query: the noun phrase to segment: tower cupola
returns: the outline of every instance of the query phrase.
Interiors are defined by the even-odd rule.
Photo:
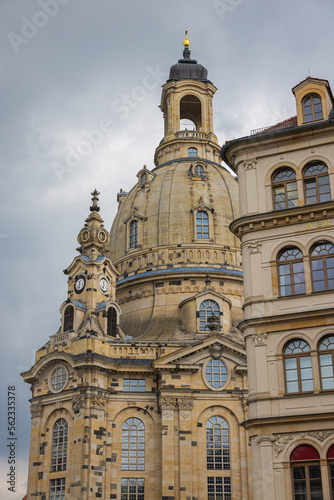
[[[196,157],[215,162],[219,162],[219,150],[217,138],[213,131],[213,122],[212,99],[217,89],[208,79],[207,69],[191,57],[190,46],[186,31],[186,37],[183,44],[183,58],[178,60],[170,69],[169,77],[163,88],[160,107],[164,115],[164,136],[156,150],[155,159],[156,167],[160,165],[178,158]]]

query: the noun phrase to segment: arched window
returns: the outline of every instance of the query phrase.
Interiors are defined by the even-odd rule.
[[[188,157],[197,157],[198,155],[198,153],[197,148],[191,147],[189,148],[188,149]]]
[[[201,239],[209,239],[209,217],[207,212],[205,211],[199,210],[196,215],[196,238]]]
[[[327,242],[324,242],[316,244],[311,251],[311,260],[312,274],[313,290],[315,292],[334,289],[334,244]]]
[[[320,95],[316,94],[309,94],[304,98],[302,102],[304,118],[304,122],[307,123],[314,121],[323,119],[322,107]]]
[[[74,320],[74,309],[72,305],[68,305],[65,309],[64,313],[63,330],[64,332],[68,332],[73,330]]]
[[[334,374],[333,370],[334,362],[334,335],[328,335],[320,341],[318,348],[318,352],[320,367],[321,382],[321,386],[323,390],[330,389],[334,389]]]
[[[312,162],[306,166],[303,172],[304,185],[305,195],[305,201],[307,205],[318,203],[326,202],[331,200],[330,191],[329,178],[328,173],[328,169],[326,165],[320,162]]]
[[[111,336],[116,337],[117,331],[117,313],[115,308],[110,306],[107,312],[107,335]]]
[[[222,470],[230,470],[230,455],[229,432],[228,424],[221,416],[213,416],[208,421],[206,427],[207,458],[207,469]]]
[[[284,249],[279,253],[277,263],[278,267],[279,283],[280,296],[287,296],[301,294],[305,293],[305,282],[304,271],[303,256],[300,250],[295,247],[290,247],[285,249]]]
[[[129,418],[124,423],[122,429],[122,462],[121,469],[132,471],[137,470],[141,471],[145,470],[145,428],[143,422],[137,418]]]
[[[296,177],[295,171],[291,168],[287,167],[283,167],[278,170],[273,174],[272,179],[273,198],[274,204],[274,210],[279,210],[286,209],[298,206],[298,197]]]
[[[197,177],[201,177],[204,173],[204,167],[201,165],[195,165],[193,171],[195,176]]]
[[[286,346],[283,353],[284,357],[284,364],[286,388],[286,393],[291,393],[308,392],[313,391],[313,379],[311,358],[309,345],[303,340],[299,339],[292,340]]]
[[[199,321],[200,331],[207,331],[209,330],[208,325],[208,318],[214,315],[218,317],[219,319],[219,324],[220,322],[220,310],[219,306],[215,301],[211,300],[205,300],[200,304],[199,315]]]
[[[225,363],[219,359],[212,359],[207,365],[205,371],[206,379],[209,385],[215,388],[219,388],[223,386],[227,379],[227,369]]]
[[[321,477],[320,458],[316,449],[309,445],[301,445],[296,447],[291,454],[290,461],[292,470],[293,490],[293,500],[310,500],[323,499],[322,482]]]
[[[53,428],[52,449],[52,457],[51,472],[62,471],[66,470],[67,460],[68,429],[67,421],[63,418],[56,420]]]
[[[328,448],[327,456],[329,473],[330,483],[330,491],[333,499],[334,497],[334,445],[331,445],[329,449]]]
[[[130,249],[132,248],[136,248],[138,244],[138,221],[136,220],[132,220],[129,225],[129,232],[130,230],[129,239],[129,245]]]

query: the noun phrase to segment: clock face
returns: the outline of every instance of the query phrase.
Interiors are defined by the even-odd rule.
[[[101,278],[100,281],[100,288],[103,293],[106,293],[109,289],[109,284],[106,278]]]
[[[103,243],[104,242],[106,241],[107,237],[106,238],[106,233],[103,231],[99,231],[98,235],[99,241]]]
[[[82,241],[87,241],[89,237],[89,232],[86,230],[84,230],[81,235]]]
[[[74,288],[77,293],[81,293],[83,290],[85,286],[85,277],[83,276],[79,276],[76,280]]]

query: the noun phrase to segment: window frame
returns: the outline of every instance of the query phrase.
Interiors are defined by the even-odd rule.
[[[206,471],[220,471],[223,473],[231,470],[231,445],[229,424],[225,418],[219,415],[214,415],[207,420],[205,428],[206,458]],[[215,432],[216,427],[219,427],[220,431],[219,433]],[[220,436],[220,440],[216,439],[217,434]],[[224,456],[228,458],[224,462]],[[212,453],[208,452],[212,449]],[[208,466],[212,464],[212,468]],[[226,454],[223,452],[227,450]],[[212,439],[208,439],[209,436]],[[212,458],[212,461],[209,459]]]
[[[208,332],[212,331],[208,328],[208,318],[214,315],[218,316],[220,326],[222,327],[221,317],[222,315],[219,304],[214,300],[209,298],[206,299],[201,301],[199,305],[198,312],[198,332]],[[208,311],[209,307],[211,308],[212,306],[212,312],[215,313],[215,314],[208,315]],[[202,328],[202,324],[203,320],[205,323],[204,328]],[[204,310],[202,307],[206,302],[207,303],[204,307],[206,308]],[[217,309],[216,314],[215,312],[215,306],[217,306]],[[201,316],[201,312],[205,314]],[[212,302],[213,306],[210,304]],[[203,318],[204,315],[204,320]]]
[[[50,391],[54,393],[58,393],[62,391],[66,386],[68,382],[68,372],[67,368],[63,365],[59,364],[54,367],[51,371],[49,376],[48,383]],[[53,385],[52,379],[54,378],[55,374],[56,371],[62,369],[61,380],[63,382],[59,388],[55,388]],[[55,375],[58,376],[60,375]]]
[[[198,158],[198,149],[195,147],[189,147],[187,151],[188,153],[188,158]],[[192,154],[195,153],[197,154]]]
[[[124,421],[122,427],[121,452],[121,470],[130,472],[137,471],[145,471],[145,455],[146,451],[145,434],[145,426],[143,421],[136,417],[130,417]],[[134,437],[136,442],[135,455],[133,454],[134,448],[130,446],[134,441]],[[136,428],[134,436],[132,427]],[[133,460],[134,456],[136,460]]]
[[[208,500],[232,500],[232,482],[230,476],[207,476],[207,496]],[[221,479],[221,491],[218,491],[217,486],[220,486],[217,481]],[[210,491],[210,485],[214,490]]]
[[[55,472],[66,471],[67,467],[68,449],[68,437],[69,433],[68,424],[67,420],[62,417],[57,419],[53,426],[52,431],[51,461],[51,473]],[[56,426],[58,423],[65,428],[62,431],[64,435],[60,435],[61,429],[56,429]],[[60,442],[62,437],[64,439]],[[57,435],[54,434],[57,432]]]
[[[301,101],[303,117],[303,123],[306,124],[311,123],[315,121],[319,121],[324,119],[323,108],[323,103],[320,95],[316,93],[310,93],[303,97],[302,101]],[[306,101],[310,100],[311,103],[309,107],[311,108],[311,115],[309,112],[307,116],[311,116],[313,118],[310,120],[306,120],[305,107]],[[315,107],[318,103],[314,103],[314,98],[315,98],[319,99],[321,108],[321,118],[316,118],[316,114],[319,111],[315,111]]]
[[[298,247],[294,246],[288,246],[290,247],[285,247],[279,251],[276,258],[276,262],[278,282],[279,297],[285,297],[305,295],[306,291],[305,270],[304,261],[304,257],[302,251]],[[280,260],[284,253],[291,251],[297,251],[302,255],[295,258],[287,258],[284,260]],[[281,284],[281,279],[285,276],[290,276],[290,282],[287,284]],[[294,272],[294,265],[302,264],[302,272]],[[304,291],[300,292],[296,292],[295,289],[297,285],[304,285]],[[289,266],[289,273],[281,274],[281,270],[285,266]],[[291,289],[291,293],[282,293],[282,289],[288,287],[289,285]],[[304,281],[296,282],[296,276],[300,275],[302,273]]]
[[[283,166],[276,169],[273,173],[271,177],[271,188],[272,194],[273,210],[276,211],[284,210],[298,207],[299,203],[297,181],[296,174],[295,170],[291,167],[287,166]],[[276,188],[283,188],[284,192],[284,201],[280,202],[276,201]],[[290,172],[294,177],[284,179],[274,180],[279,174],[285,172]],[[289,199],[288,196],[289,189],[286,187],[290,184],[294,184],[294,189],[291,191],[296,193],[296,197]],[[295,200],[297,202],[291,206],[289,206],[289,202]],[[275,207],[280,203],[284,203],[284,207]]]
[[[285,386],[285,395],[293,395],[309,393],[314,393],[314,377],[312,363],[311,349],[309,344],[303,339],[299,338],[295,338],[289,340],[285,345],[283,349],[283,366]],[[303,347],[309,349],[301,353],[300,352],[296,352],[288,354],[286,352],[290,345],[298,342],[302,342],[306,345]],[[290,359],[296,359],[296,368],[294,368],[287,370],[286,360]],[[302,377],[302,370],[311,368],[312,377],[311,379]],[[288,391],[288,382],[293,382],[298,384],[298,391]],[[292,371],[292,370],[297,372],[297,379],[289,380],[287,376],[287,371]],[[303,390],[302,386],[303,382],[309,381],[312,380],[312,389],[307,390]],[[310,366],[301,366],[300,359],[309,357]]]
[[[62,477],[58,478],[50,479],[49,490],[49,499],[52,500],[65,500],[66,490],[66,479],[67,478]],[[60,486],[61,490],[59,493],[56,489],[57,487],[59,488]],[[55,489],[54,493],[51,493],[51,488],[55,488]]]
[[[309,205],[321,203],[325,203],[331,201],[331,194],[329,176],[328,167],[324,162],[320,161],[312,161],[307,164],[303,169],[303,173],[302,175],[303,179],[303,183],[304,197],[305,205]],[[320,193],[319,182],[320,178],[327,178],[328,182],[323,185],[328,186],[328,191],[325,193]],[[307,194],[307,184],[312,181],[315,183],[316,195],[311,196]],[[314,173],[307,174],[306,171],[313,167],[324,167],[326,170],[326,172],[312,174]],[[329,193],[329,199],[322,201],[321,196]],[[313,198],[316,196],[316,201],[311,201],[313,202],[308,203],[308,199]]]
[[[132,477],[121,477],[121,495],[120,500],[130,500],[128,499],[135,500],[144,500],[145,494],[145,480],[144,478]],[[130,485],[131,481],[135,483],[135,487],[135,491],[130,491],[131,486],[134,484]],[[127,490],[126,492],[122,491],[125,486]],[[142,491],[138,491],[140,487],[142,487]],[[143,482],[140,485],[139,482]]]
[[[74,331],[74,308],[73,304],[67,304],[64,310],[63,315],[63,332],[66,333],[73,331]],[[72,310],[70,314],[67,313],[68,310]]]
[[[321,390],[326,392],[334,390],[334,335],[333,333],[323,336],[318,343],[317,350],[318,361],[319,373],[320,384]],[[331,377],[324,377],[322,367],[327,367],[331,366],[332,372],[333,384],[332,382],[333,387],[325,388],[324,389],[323,382],[324,379],[328,379]],[[332,337],[333,339],[333,348],[321,349],[320,347],[322,343]],[[321,365],[321,357],[326,355],[331,357],[331,365],[326,365]]]
[[[328,283],[329,279],[334,280],[333,278],[328,278],[328,269],[334,269],[327,266],[327,259],[331,258],[334,259],[334,245],[329,241],[319,241],[312,246],[310,250],[310,265],[311,271],[312,291],[315,293],[320,293],[326,291],[330,291],[334,290],[334,284],[332,289],[330,288]],[[311,255],[315,250],[322,245],[330,245],[333,249],[332,253],[328,252],[327,254],[321,254],[323,255],[318,254],[317,256]],[[314,280],[314,272],[323,270],[323,276],[324,276],[323,280]],[[313,269],[313,262],[317,262],[322,260],[322,269]],[[315,283],[319,283],[317,282],[324,283],[325,288],[320,290],[315,290]]]
[[[106,329],[107,335],[108,336],[116,338],[116,337],[118,333],[118,314],[116,308],[112,306],[109,306],[106,312],[106,321],[107,325]],[[114,313],[114,317],[110,317],[113,315]]]

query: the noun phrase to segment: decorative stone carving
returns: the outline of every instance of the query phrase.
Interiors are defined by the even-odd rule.
[[[328,430],[324,431],[313,431],[308,433],[309,436],[313,437],[319,441],[322,442],[334,433],[334,431],[332,430]]]
[[[262,243],[260,242],[257,242],[253,243],[248,243],[245,245],[249,250],[251,255],[252,254],[261,253],[262,245]]]
[[[86,396],[83,394],[79,394],[81,395],[74,396],[72,399],[72,408],[74,412],[78,412],[83,408],[85,407],[85,402]]]
[[[177,399],[170,396],[162,396],[160,399],[160,406],[162,410],[176,410],[177,408]]]
[[[42,416],[43,412],[43,406],[39,403],[35,403],[30,406],[31,417],[33,419],[38,418]]]
[[[263,334],[256,334],[252,335],[252,339],[253,339],[256,346],[262,346],[267,345],[267,334],[265,333],[261,333]]]
[[[220,358],[222,354],[223,350],[223,346],[217,342],[215,342],[215,343],[209,346],[209,350],[212,357],[216,359]]]
[[[251,170],[256,168],[257,160],[254,158],[250,158],[252,159],[245,160],[243,163],[245,170]]]
[[[190,397],[185,397],[181,398],[178,398],[177,400],[177,404],[179,408],[179,410],[192,410],[193,406],[193,399]]]
[[[97,409],[103,410],[105,407],[106,401],[107,401],[105,397],[102,393],[99,393],[95,395],[92,395],[91,400],[91,407]]]
[[[174,415],[173,410],[162,410],[162,418],[165,420],[173,420]]]
[[[259,443],[263,442],[264,441],[274,442],[275,440],[275,436],[272,434],[264,434],[256,437],[256,442]]]
[[[287,443],[288,444],[293,438],[293,436],[292,435],[285,437],[280,436],[282,435],[276,435],[275,438],[274,445],[274,449],[276,458],[277,458],[279,454],[283,451]]]

